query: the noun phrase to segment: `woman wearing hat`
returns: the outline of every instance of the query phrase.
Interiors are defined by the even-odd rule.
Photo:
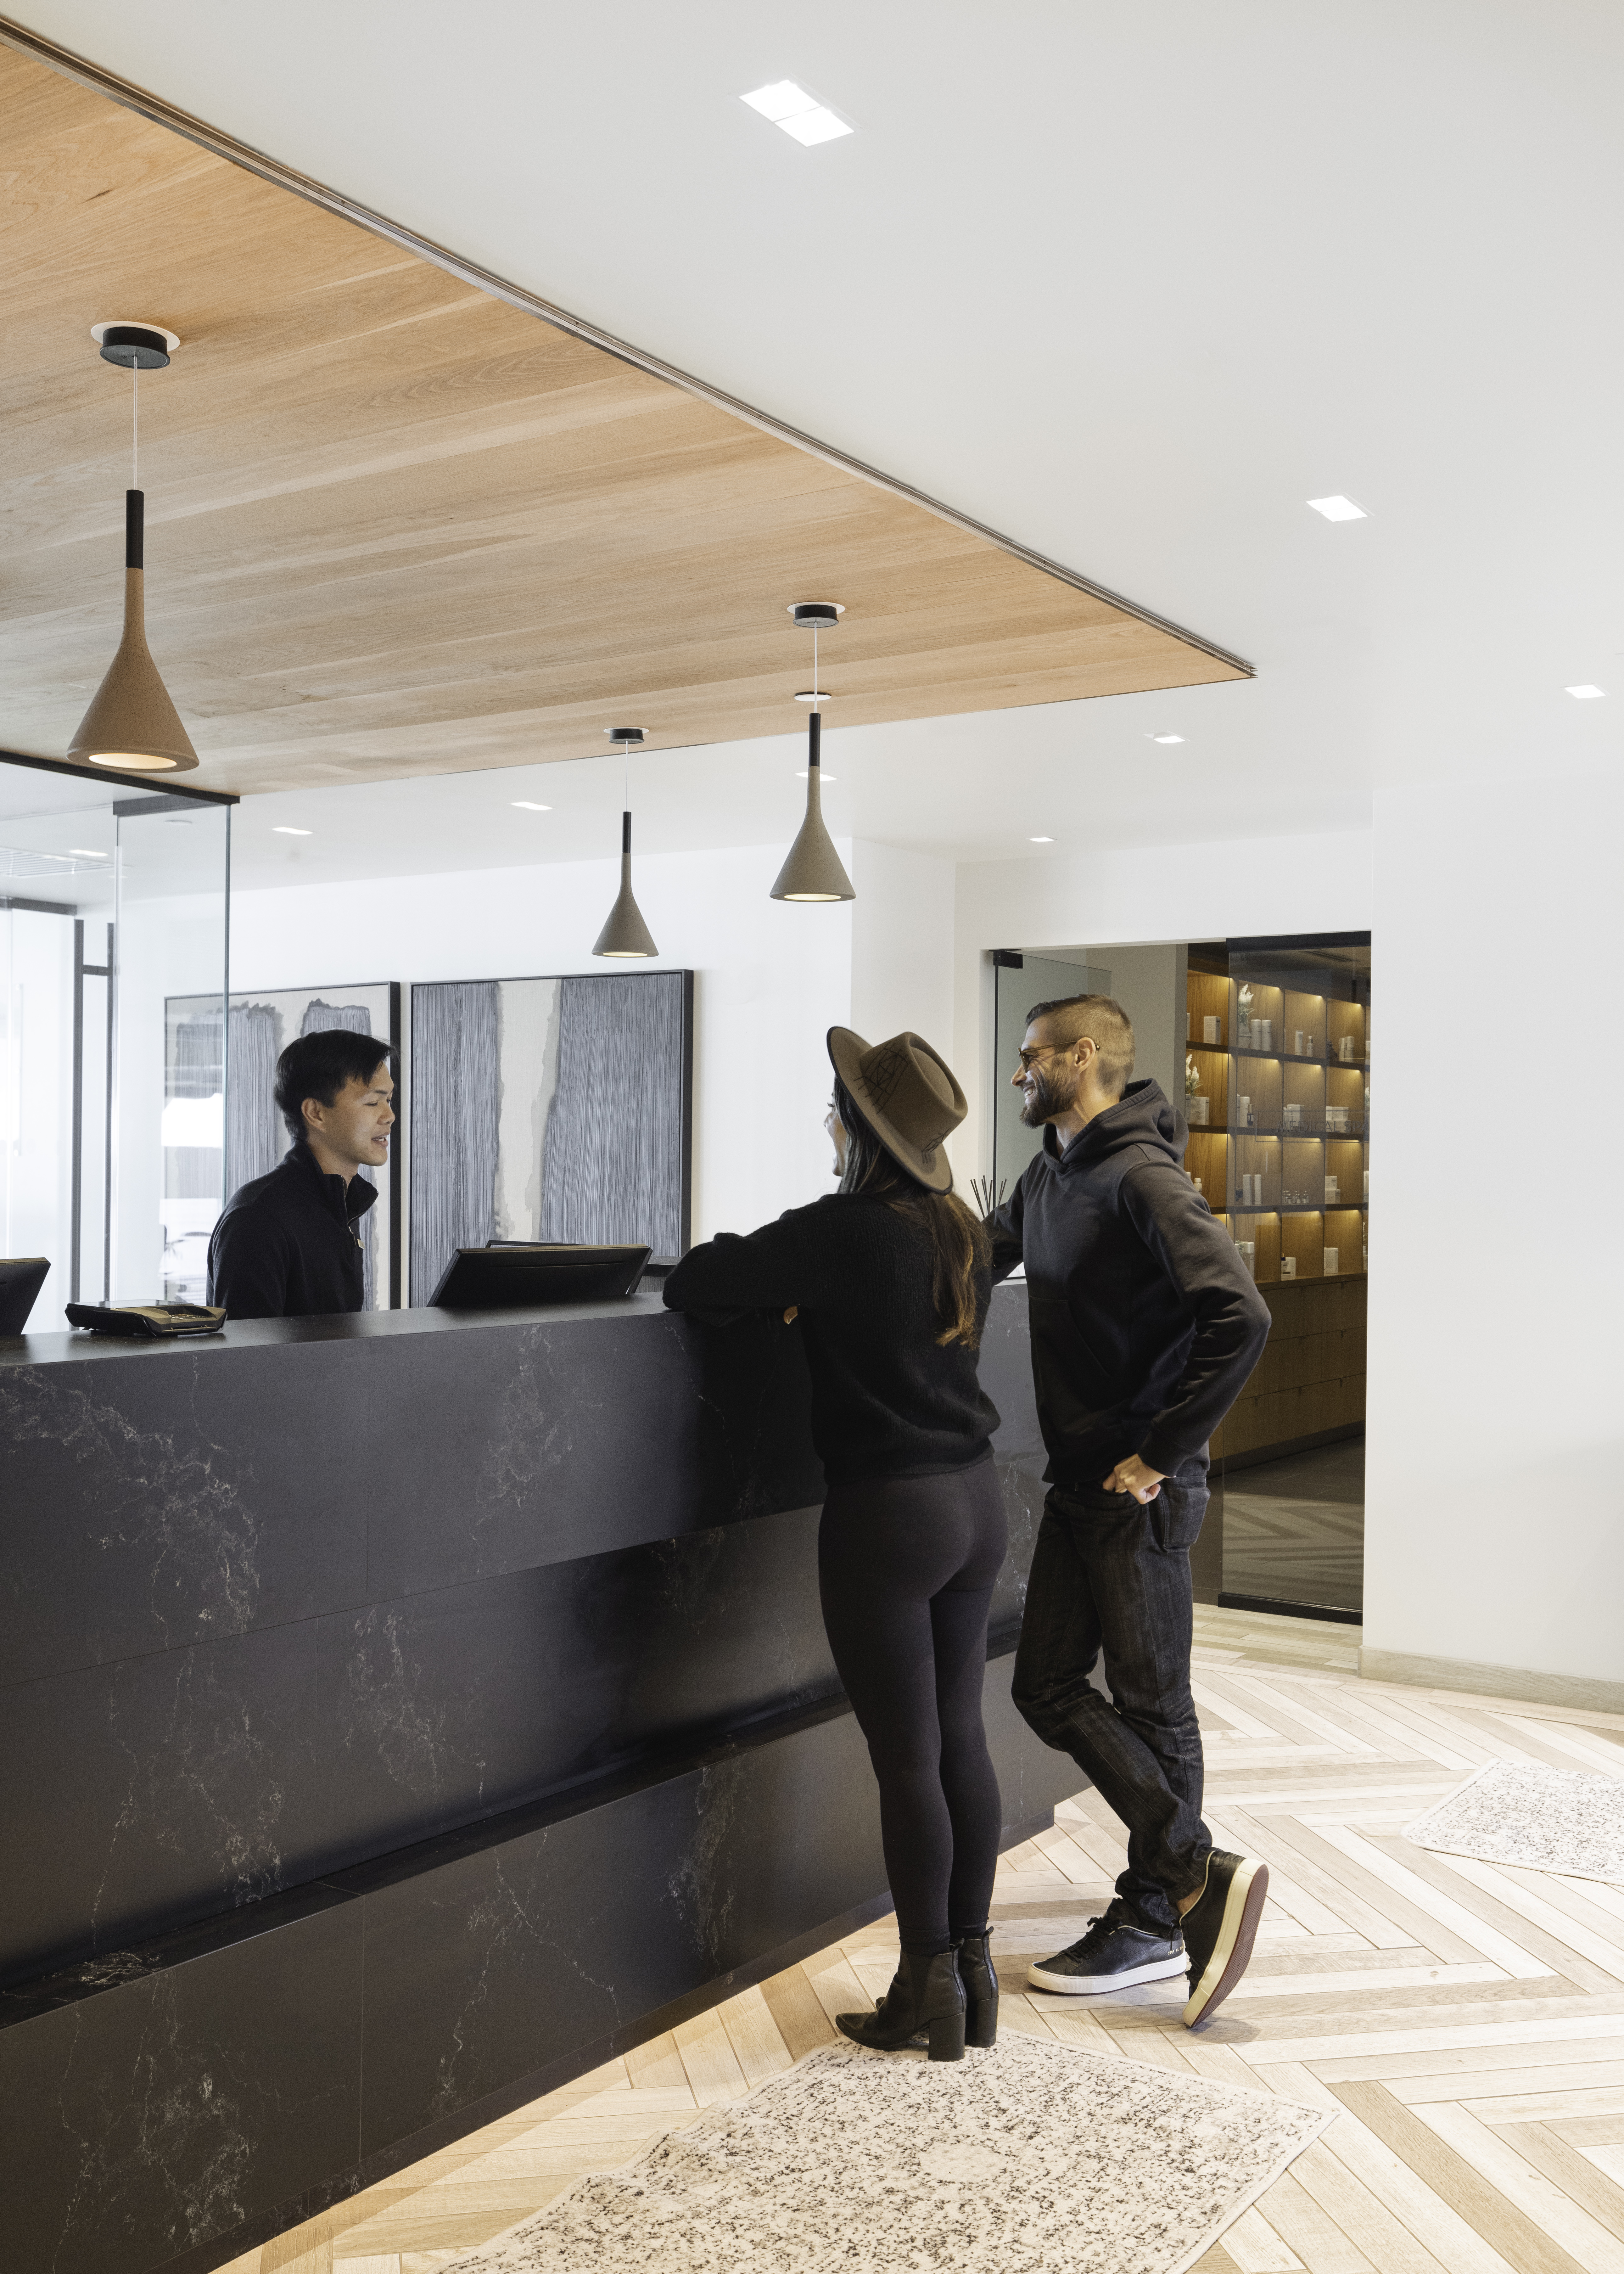
[[[981,1718],[989,1603],[1006,1549],[1005,1519],[989,1440],[999,1416],[978,1384],[976,1353],[989,1299],[989,1242],[977,1220],[954,1195],[942,1141],[966,1116],[965,1095],[940,1056],[912,1032],[872,1047],[840,1027],[827,1037],[836,1078],[829,1120],[838,1190],[745,1237],[725,1234],[692,1250],[665,1280],[665,1302],[676,1309],[774,1309],[800,1321],[812,1383],[812,1431],[829,1484],[819,1534],[820,1592],[831,1654],[869,1748],[880,1795],[883,1851],[902,1942],[900,1969],[876,2012],[837,2016],[846,2036],[879,2050],[899,2050],[922,2032],[937,2060],[995,2041],[997,1990],[986,1945],[1002,1806]]]

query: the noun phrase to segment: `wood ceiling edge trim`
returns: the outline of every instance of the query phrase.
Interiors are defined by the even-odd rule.
[[[857,478],[909,502],[1044,574],[1116,608],[1252,680],[1257,667],[1232,651],[1035,551],[914,487],[626,342],[289,167],[23,26],[0,15],[0,42],[279,188],[293,193],[439,267],[441,271]]]
[[[167,772],[125,773],[84,763],[19,751],[9,747],[0,747],[0,765],[12,764],[93,782],[99,786],[117,787],[198,802],[232,806],[241,802],[241,793],[194,786],[176,779]]]

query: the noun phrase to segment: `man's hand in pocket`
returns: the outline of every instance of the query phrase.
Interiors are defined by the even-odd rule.
[[[1136,1456],[1130,1456],[1118,1463],[1113,1471],[1103,1481],[1103,1488],[1109,1491],[1131,1493],[1140,1503],[1147,1503],[1157,1497],[1164,1474],[1150,1469]]]

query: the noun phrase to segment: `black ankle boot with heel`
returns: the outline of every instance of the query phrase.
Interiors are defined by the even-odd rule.
[[[926,2039],[931,2060],[961,2059],[966,2046],[966,1993],[955,1950],[928,1956],[903,1950],[895,1977],[885,1996],[870,2014],[842,2014],[836,2016],[837,2027],[852,2041],[874,2050],[896,2051],[907,2049],[917,2037]]]
[[[999,1988],[989,1950],[990,1928],[975,1933],[964,1935],[958,1944],[959,1969],[966,1997],[966,2044],[979,2049],[991,2049],[996,2042]]]

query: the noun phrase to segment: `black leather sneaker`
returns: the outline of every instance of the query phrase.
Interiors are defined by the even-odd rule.
[[[1182,2018],[1192,2028],[1210,2015],[1239,1983],[1249,1962],[1267,1894],[1268,1873],[1266,1864],[1228,1852],[1214,1850],[1209,1857],[1207,1881],[1199,1899],[1184,1914],[1181,1923],[1189,1957],[1190,1998]]]
[[[1166,1934],[1147,1930],[1130,1921],[1115,1903],[1104,1916],[1091,1920],[1086,1935],[1068,1948],[1028,1966],[1026,1980],[1034,1988],[1064,1995],[1102,1994],[1182,1974],[1186,1963],[1183,1939],[1177,1931]]]

